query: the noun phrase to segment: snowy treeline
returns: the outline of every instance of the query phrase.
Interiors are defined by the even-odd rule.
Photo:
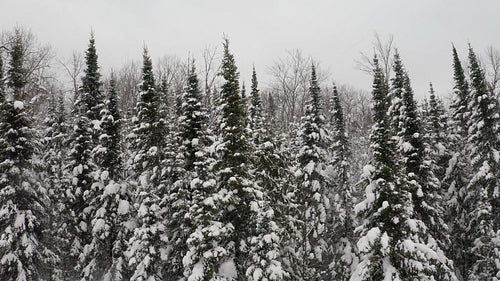
[[[391,77],[387,77],[377,57],[373,57],[373,80],[370,130],[362,122],[367,120],[344,109],[346,97],[337,87],[322,87],[317,64],[309,62],[303,109],[290,107],[291,116],[283,118],[277,110],[285,108],[284,99],[260,93],[257,72],[253,69],[249,91],[243,84],[226,38],[223,43],[223,56],[216,74],[221,83],[216,87],[207,82],[216,79],[201,78],[194,60],[190,60],[185,69],[182,92],[175,93],[165,70],[155,73],[148,49],[144,49],[139,88],[132,111],[124,112],[119,104],[129,104],[127,86],[114,76],[101,78],[95,41],[92,35],[85,55],[81,83],[75,84],[76,95],[69,108],[67,98],[57,92],[51,93],[42,123],[32,117],[40,115],[34,107],[27,67],[26,41],[19,36],[9,43],[0,61],[0,280],[182,280],[186,281],[277,280],[500,280],[500,109],[498,101],[472,48],[468,50],[468,72],[463,67],[456,51],[452,49],[454,89],[449,108],[436,96],[431,84],[428,98],[420,106],[416,102],[408,74],[399,53],[394,54]]]

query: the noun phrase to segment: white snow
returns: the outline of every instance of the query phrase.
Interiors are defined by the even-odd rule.
[[[367,252],[374,243],[380,236],[380,230],[378,227],[374,227],[369,230],[366,234],[366,235],[360,238],[357,244],[358,248],[360,252]]]
[[[312,174],[313,171],[315,166],[315,162],[314,161],[311,161],[304,167],[304,171],[308,174]]]
[[[105,222],[103,218],[102,220],[101,217],[99,220],[98,218],[94,224],[93,229],[92,228],[93,233],[97,233],[102,231],[103,230],[105,226]]]
[[[237,276],[237,272],[235,264],[233,260],[229,260],[227,261],[222,263],[219,268],[219,274],[223,277],[224,277],[228,280],[236,280]]]
[[[413,146],[408,142],[403,142],[401,145],[404,152],[407,152],[411,150],[412,148],[413,150]]]
[[[120,200],[118,206],[117,212],[119,215],[126,214],[128,213],[130,209],[130,205],[128,201],[124,200]]]
[[[22,101],[18,101],[16,100],[13,105],[15,109],[23,109],[24,107],[24,103]]]
[[[187,280],[188,281],[198,281],[203,279],[204,273],[203,262],[201,259],[199,262],[194,265],[192,271]]]
[[[23,213],[19,214],[17,214],[14,224],[14,227],[17,228],[22,228],[20,227],[24,228],[25,222],[25,214]]]

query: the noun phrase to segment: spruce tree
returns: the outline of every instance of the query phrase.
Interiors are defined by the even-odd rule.
[[[137,211],[136,218],[138,224],[130,241],[128,250],[129,264],[133,272],[131,280],[161,280],[167,276],[163,276],[163,269],[166,261],[162,259],[166,252],[166,234],[165,224],[162,218],[165,214],[160,205],[166,191],[165,182],[163,177],[165,173],[164,158],[165,122],[159,115],[159,98],[156,89],[151,60],[146,49],[144,49],[142,75],[142,82],[136,108],[137,115],[135,119],[131,144],[132,154],[131,179],[136,185],[134,206]]]
[[[349,162],[351,157],[347,133],[345,126],[345,119],[338,91],[334,84],[333,91],[333,95],[330,102],[331,118],[330,125],[332,132],[332,137],[330,149],[332,156],[331,165],[333,169],[332,181],[333,185],[330,192],[332,227],[329,231],[329,240],[333,253],[333,260],[330,266],[330,278],[337,280],[349,280],[351,273],[351,266],[357,263],[357,257],[355,253],[354,228],[353,197],[350,183]]]
[[[9,53],[10,57],[9,67],[7,71],[6,84],[12,89],[13,93],[14,100],[22,100],[24,97],[22,92],[24,87],[27,83],[26,76],[26,70],[23,64],[24,57],[24,53],[22,41],[20,36],[16,36],[15,41]]]
[[[214,164],[214,174],[216,178],[215,195],[211,195],[208,203],[220,211],[208,213],[216,218],[211,224],[200,227],[198,243],[212,236],[219,247],[212,249],[207,249],[203,255],[207,257],[196,263],[192,273],[201,269],[204,273],[196,278],[204,280],[212,280],[216,278],[220,280],[243,279],[245,275],[250,280],[276,280],[283,276],[280,263],[277,259],[279,254],[279,238],[276,233],[276,228],[272,223],[273,213],[263,196],[262,188],[252,181],[249,173],[250,155],[250,147],[246,133],[246,117],[242,98],[239,89],[238,74],[233,55],[229,51],[228,39],[224,43],[224,53],[220,75],[225,79],[222,88],[220,101],[221,105],[220,136],[219,140],[216,144],[216,150],[218,157]]]
[[[327,210],[329,206],[327,195],[327,185],[331,182],[325,173],[327,162],[326,152],[328,137],[324,128],[324,118],[321,112],[320,104],[321,96],[314,65],[312,66],[309,93],[309,99],[302,122],[299,133],[301,140],[300,147],[297,156],[298,168],[295,174],[297,178],[297,184],[296,197],[299,210],[298,217],[300,223],[296,250],[299,258],[299,278],[303,280],[317,280],[326,272],[329,262],[326,257],[328,245],[326,245],[327,239]]]
[[[454,46],[452,47],[453,61],[454,83],[453,93],[454,97],[450,107],[453,113],[452,117],[456,123],[455,128],[457,132],[462,138],[466,138],[468,133],[467,130],[467,121],[470,116],[469,109],[469,85],[466,79],[465,74],[456,50]]]
[[[358,229],[361,235],[357,245],[361,255],[361,260],[350,279],[353,280],[457,280],[449,266],[447,258],[439,251],[439,247],[429,234],[426,224],[415,214],[412,199],[412,182],[408,182],[406,174],[402,168],[406,162],[401,163],[396,145],[398,140],[392,137],[391,124],[388,113],[389,103],[387,85],[383,74],[375,57],[374,81],[372,94],[374,99],[372,133],[370,137],[373,154],[373,164],[364,168],[363,179],[368,183],[365,192],[367,197],[355,207],[356,212],[362,216],[362,224]]]
[[[96,206],[91,205],[91,201],[96,197],[96,190],[92,188],[94,174],[98,170],[92,154],[93,149],[98,145],[98,141],[101,134],[99,113],[102,108],[102,97],[100,91],[101,84],[94,37],[92,33],[89,41],[89,45],[86,51],[84,74],[82,78],[82,85],[77,94],[77,98],[74,105],[74,113],[76,116],[76,122],[73,133],[68,167],[70,184],[66,193],[69,195],[67,205],[68,209],[71,210],[68,223],[71,249],[65,259],[70,260],[75,270],[68,268],[68,278],[76,278],[75,275],[81,275],[86,262],[79,257],[83,254],[84,247],[90,243],[92,239],[91,230],[91,212],[95,210]]]
[[[428,142],[429,148],[429,154],[432,161],[432,170],[439,181],[442,182],[445,177],[448,163],[451,158],[450,143],[448,124],[449,118],[442,102],[435,94],[433,87],[431,82],[429,93],[429,100],[426,105],[427,111],[423,112],[424,126],[426,132],[424,141]],[[440,195],[446,195],[446,190],[441,189]]]
[[[28,116],[23,98],[24,77],[23,60],[23,47],[21,42],[17,41],[13,46],[10,55],[7,83],[12,96],[1,103],[0,108],[0,257],[0,275],[3,280],[39,280],[52,277],[49,269],[54,265],[57,257],[47,246],[46,241],[43,236],[49,226],[46,217],[48,211],[47,200],[47,195],[41,185],[41,181],[35,168],[36,153],[37,151],[36,134],[31,125],[31,121]]]
[[[94,182],[92,187],[95,191],[95,197],[91,198],[89,206],[94,206],[90,213],[92,230],[90,243],[86,245],[80,258],[83,264],[82,280],[123,280],[127,278],[126,262],[124,253],[126,249],[130,230],[126,227],[131,206],[130,193],[127,186],[123,181],[120,135],[121,119],[118,109],[116,83],[112,77],[108,92],[107,107],[101,111],[101,126],[103,133],[99,138],[99,143],[93,150],[98,167],[94,175]]]
[[[6,97],[5,94],[5,88],[4,73],[3,60],[0,52],[0,103],[2,103],[4,102]]]
[[[262,187],[265,199],[266,197],[274,213],[273,224],[276,224],[276,233],[281,239],[281,248],[293,248],[292,245],[294,237],[292,233],[296,233],[296,225],[292,210],[296,205],[287,195],[292,193],[293,189],[292,181],[293,177],[291,170],[290,164],[292,157],[282,152],[274,133],[270,130],[269,126],[264,117],[260,93],[258,86],[257,74],[254,67],[252,75],[249,111],[249,127],[253,141],[253,161],[252,174],[255,182]],[[280,261],[287,276],[292,275],[295,270],[291,264],[295,264],[293,254],[286,251],[282,251]]]
[[[84,75],[82,79],[82,86],[80,91],[82,96],[82,100],[86,105],[86,111],[85,113],[91,122],[100,121],[100,112],[103,107],[103,97],[101,92],[101,88],[102,84],[100,80],[101,76],[99,72],[98,59],[97,53],[96,51],[94,34],[92,32],[89,41],[89,45],[85,53],[85,60],[86,66],[84,70]],[[97,143],[97,140],[93,140],[93,141]],[[98,137],[98,135],[93,137]]]
[[[167,270],[170,280],[177,280],[183,276],[184,270],[183,260],[189,249],[187,242],[189,236],[195,231],[197,224],[192,223],[192,220],[197,222],[196,211],[190,209],[193,205],[193,194],[197,194],[200,190],[201,186],[191,183],[202,183],[203,179],[201,179],[206,173],[200,170],[208,168],[204,166],[203,148],[206,143],[205,135],[205,131],[207,116],[202,104],[203,98],[199,89],[199,83],[195,68],[193,63],[188,75],[187,85],[182,96],[181,115],[179,118],[180,129],[176,139],[180,145],[178,159],[179,163],[177,181],[173,183],[173,188],[170,189],[167,199],[170,210],[168,216],[168,229],[170,240],[171,251],[172,255],[170,256]],[[191,263],[187,263],[186,266],[189,275]]]
[[[466,152],[466,147],[468,132],[468,121],[470,117],[469,106],[470,94],[469,85],[467,81],[459,58],[455,48],[453,46],[453,59],[454,81],[453,94],[450,108],[451,112],[450,131],[450,147],[454,148],[446,170],[445,177],[442,182],[443,189],[448,190],[446,198],[447,202],[446,206],[447,210],[445,218],[450,228],[451,245],[449,249],[449,256],[453,258],[455,265],[462,279],[467,277],[468,272],[471,265],[470,249],[472,244],[471,238],[467,234],[466,230],[469,218],[468,212],[474,207],[466,205],[465,196],[467,196],[467,186],[470,180],[471,169],[469,157]]]
[[[401,116],[402,118],[401,112],[403,105],[403,94],[405,86],[405,71],[398,51],[397,50],[394,56],[393,69],[395,76],[391,80],[391,85],[389,95],[390,102],[389,113],[391,125],[394,132],[398,132],[402,131],[402,123]]]
[[[41,159],[44,164],[44,170],[42,174],[44,179],[43,183],[46,189],[50,200],[48,202],[49,212],[48,216],[50,228],[46,230],[48,245],[51,245],[51,250],[61,257],[51,270],[51,277],[55,280],[61,280],[65,279],[64,272],[68,265],[65,259],[65,252],[70,250],[66,239],[69,237],[67,223],[69,216],[68,208],[66,208],[67,196],[65,192],[65,188],[69,183],[66,177],[66,162],[68,154],[69,130],[69,125],[66,118],[64,104],[64,98],[62,94],[52,96],[48,110],[48,116],[44,122],[46,128],[42,142],[42,154]]]
[[[472,261],[467,277],[468,280],[494,280],[500,278],[500,219],[498,215],[500,211],[500,158],[498,149],[500,145],[500,121],[498,100],[487,88],[483,71],[480,66],[473,49],[469,46],[469,59],[471,90],[469,108],[471,115],[468,123],[469,131],[468,141],[469,145],[468,150],[473,171],[473,175],[467,189],[465,200],[465,206],[470,208],[467,231],[470,238],[473,242],[470,252]]]

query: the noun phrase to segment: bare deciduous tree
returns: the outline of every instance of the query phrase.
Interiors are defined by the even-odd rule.
[[[141,70],[139,62],[132,61],[123,65],[118,71],[114,72],[115,78],[117,82],[117,91],[120,95],[119,104],[120,109],[123,114],[125,119],[127,119],[131,116],[134,116],[134,109],[137,101],[137,97],[139,86],[141,79]]]
[[[78,92],[79,84],[83,70],[84,66],[84,61],[81,53],[74,51],[69,59],[64,61],[59,59],[59,63],[65,72],[68,76],[71,89],[67,91],[70,93],[70,99],[73,104]]]
[[[373,54],[368,54],[361,51],[361,58],[357,61],[357,65],[360,70],[369,74],[372,75],[374,67],[373,62],[373,58],[375,54],[379,61],[379,66],[383,69],[385,77],[387,82],[389,82],[390,76],[392,71],[393,59],[394,55],[393,54],[395,50],[394,45],[394,40],[392,35],[384,42],[377,33],[374,34],[375,40],[373,43]]]
[[[497,96],[497,98],[500,97],[498,89],[500,80],[500,51],[491,46],[487,49],[486,54],[485,71],[487,84],[489,89],[491,93]]]
[[[267,69],[272,77],[270,84],[271,91],[275,96],[278,106],[278,116],[286,129],[292,121],[297,120],[304,114],[304,107],[307,99],[311,69],[313,63],[317,71],[318,79],[320,83],[325,81],[328,75],[319,66],[318,62],[314,61],[309,57],[305,57],[300,50],[292,50],[287,52],[286,56],[278,59]]]

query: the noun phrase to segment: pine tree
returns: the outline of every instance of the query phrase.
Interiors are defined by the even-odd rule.
[[[500,146],[500,121],[498,100],[487,88],[483,71],[479,64],[473,49],[469,46],[469,59],[471,90],[469,109],[471,113],[469,123],[468,149],[473,170],[473,176],[467,187],[467,194],[465,198],[466,207],[470,206],[467,232],[473,242],[470,250],[472,261],[468,274],[467,280],[494,280],[500,278],[500,219],[498,215],[500,211],[500,154],[498,150]]]
[[[320,102],[320,90],[316,75],[314,64],[312,67],[309,91],[309,99],[302,122],[299,135],[301,139],[300,148],[297,156],[298,168],[295,174],[297,178],[297,185],[296,196],[299,207],[298,218],[300,222],[298,242],[296,250],[301,264],[299,265],[300,279],[305,280],[318,280],[325,272],[330,261],[326,260],[327,248],[327,210],[329,206],[327,195],[327,186],[330,182],[329,178],[325,176],[325,171],[327,162],[326,155],[328,136],[324,130],[324,118],[321,113]]]
[[[374,81],[372,94],[374,102],[373,113],[373,119],[374,123],[370,137],[373,154],[373,165],[365,166],[363,177],[368,183],[366,190],[366,198],[355,207],[355,211],[363,217],[362,224],[358,229],[361,235],[357,245],[361,255],[361,260],[350,279],[352,280],[457,280],[448,265],[446,257],[439,252],[435,241],[429,238],[427,226],[414,214],[410,185],[404,172],[400,171],[403,163],[398,160],[399,156],[396,146],[397,140],[392,137],[390,121],[388,113],[389,103],[387,85],[383,74],[375,57]]]
[[[330,237],[329,242],[332,248],[333,254],[333,260],[330,266],[330,278],[337,280],[349,280],[351,273],[351,266],[357,263],[357,258],[355,253],[354,226],[353,200],[349,172],[350,151],[347,133],[345,127],[345,120],[340,100],[339,94],[335,85],[333,86],[333,95],[330,102],[331,114],[332,143],[330,147],[330,152],[332,156],[331,164],[333,169],[332,182],[334,183],[329,197],[332,205],[331,210],[332,226],[329,232]]]
[[[137,116],[135,119],[131,147],[133,151],[132,156],[131,179],[137,183],[134,206],[137,211],[137,226],[132,237],[129,242],[129,263],[133,272],[131,280],[162,280],[165,260],[161,259],[166,255],[166,233],[165,224],[162,218],[165,214],[160,205],[166,190],[164,178],[164,141],[166,132],[164,120],[159,117],[159,108],[158,93],[155,87],[155,82],[151,60],[146,49],[144,49],[142,75],[142,81],[139,96],[136,107]]]
[[[25,83],[22,79],[24,71],[23,66],[23,47],[21,42],[17,41],[10,52],[10,59],[7,80],[13,95],[13,99],[7,99],[0,105],[0,257],[0,274],[3,280],[37,280],[51,277],[49,269],[54,265],[57,257],[47,246],[43,236],[48,224],[45,216],[48,210],[45,204],[47,196],[43,191],[35,166],[37,147],[35,131],[31,127],[31,121],[27,115],[22,93]]]

